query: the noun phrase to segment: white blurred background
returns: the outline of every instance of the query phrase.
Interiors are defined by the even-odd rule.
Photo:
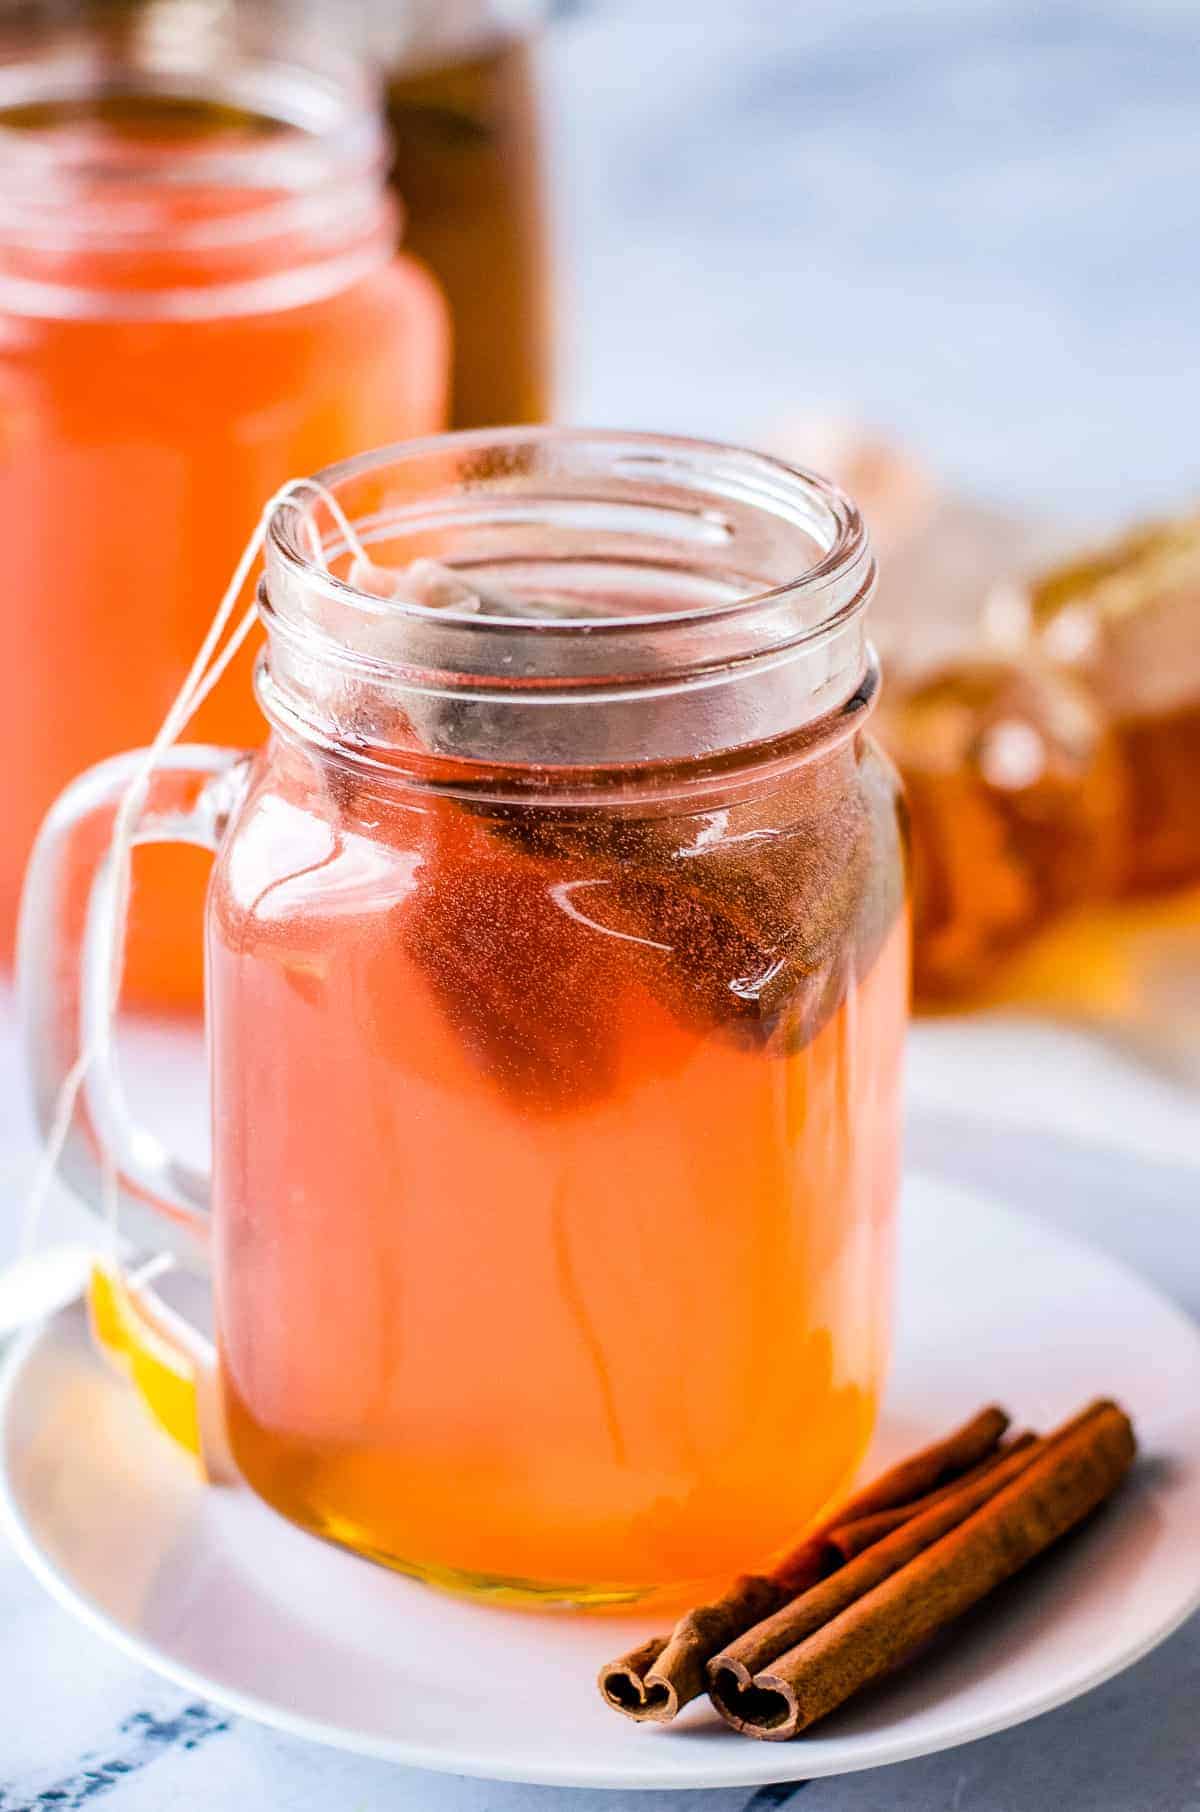
[[[1193,0],[631,0],[581,0],[561,8],[547,43],[567,355],[564,412],[575,419],[744,436],[804,408],[846,406],[915,443],[951,482],[990,498],[1105,527],[1136,513],[1185,501],[1200,488],[1198,288],[1200,274],[1200,37]]]

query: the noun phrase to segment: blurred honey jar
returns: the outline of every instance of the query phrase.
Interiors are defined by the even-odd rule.
[[[878,728],[905,781],[912,841],[914,1005],[925,1013],[998,1006],[1055,1012],[1110,1032],[1177,1077],[1200,1085],[1200,534],[1200,508],[1091,537],[1069,536],[1054,522],[960,495],[941,484],[911,449],[835,410],[785,417],[767,439],[784,455],[832,473],[860,499],[880,554],[881,586],[872,629],[889,682]]]
[[[918,1004],[943,1008],[981,999],[1055,1007],[1124,1034],[1173,1071],[1200,1082],[1200,558],[1200,513],[1140,527],[1033,575],[994,586],[981,614],[976,648],[899,688],[883,733],[905,776],[913,827],[915,984]]]

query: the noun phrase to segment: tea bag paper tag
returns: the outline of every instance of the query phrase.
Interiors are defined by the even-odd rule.
[[[349,569],[349,580],[357,589],[380,598],[408,602],[434,609],[452,609],[459,612],[477,613],[483,607],[480,593],[450,569],[428,558],[418,558],[402,569],[379,565],[365,555],[356,555]]]
[[[577,604],[559,605],[550,600],[529,601],[493,584],[480,582],[474,576],[469,580],[456,570],[428,557],[418,557],[403,567],[381,565],[362,553],[355,555],[348,572],[349,582],[359,590],[379,598],[433,610],[519,620],[540,620],[580,614]]]

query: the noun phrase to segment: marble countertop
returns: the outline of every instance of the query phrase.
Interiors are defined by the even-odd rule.
[[[793,411],[848,401],[911,436],[959,480],[999,499],[1100,518],[1187,495],[1200,469],[1200,362],[1194,356],[1200,162],[1195,14],[1188,1],[874,0],[864,5],[778,0],[610,0],[563,8],[549,48],[568,341],[566,411],[576,419],[748,436]],[[252,1806],[267,1812],[652,1812],[758,1812],[797,1801],[815,1812],[1049,1812],[1200,1812],[1195,1710],[1200,1682],[1200,1623],[1194,1622],[1137,1667],[1069,1708],[996,1738],[876,1774],[741,1792],[607,1795],[435,1779],[317,1749],[227,1717],[133,1667],[61,1612],[0,1549],[0,1812],[184,1812]],[[920,1028],[912,1052],[910,1159],[943,1178],[986,1188],[1114,1250],[1200,1316],[1200,1144],[1195,1096],[1085,1035],[998,1019]],[[10,1018],[0,1011],[0,1169],[30,1150]],[[190,1074],[159,1075],[166,1111],[190,1091]]]

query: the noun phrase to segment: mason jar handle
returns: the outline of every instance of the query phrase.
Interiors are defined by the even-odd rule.
[[[115,878],[109,848],[114,816],[144,756],[135,750],[108,760],[82,774],[61,794],[43,823],[27,870],[18,936],[18,975],[27,1059],[37,1121],[44,1138],[50,1133],[62,1089],[82,1052],[91,1045],[94,1055],[77,1097],[61,1158],[60,1174],[90,1208],[103,1213],[106,1163],[117,1181],[121,1233],[139,1250],[166,1251],[193,1268],[205,1269],[210,1188],[208,1175],[176,1155],[129,1113],[109,1040],[96,1036],[107,1016]],[[133,839],[134,846],[179,842],[215,852],[231,815],[244,793],[250,756],[238,750],[186,744],[166,751],[156,765]]]

